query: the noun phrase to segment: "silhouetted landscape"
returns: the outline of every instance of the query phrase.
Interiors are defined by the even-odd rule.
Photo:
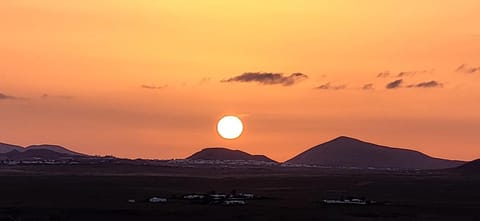
[[[477,190],[480,183],[480,161],[466,162],[433,158],[416,151],[382,146],[347,137],[340,137],[309,149],[284,163],[276,162],[263,155],[252,155],[242,151],[223,148],[205,148],[185,159],[163,160],[122,159],[109,156],[90,156],[53,145],[38,145],[25,148],[1,143],[0,163],[0,188],[2,192],[0,199],[0,220],[149,220],[161,217],[165,220],[315,220],[322,219],[353,220],[479,220],[480,194]]]
[[[218,148],[206,148],[198,152],[187,158],[185,159],[192,160],[234,160],[255,161],[274,162],[276,162],[271,159],[263,155],[252,155],[239,150],[232,150],[225,148],[220,148],[216,147]]]
[[[347,137],[338,137],[336,139],[314,147],[287,161],[286,163],[318,165],[332,167],[350,167],[369,168],[367,167],[378,168],[407,169],[437,169],[457,167],[465,162],[441,159],[431,157],[417,151],[405,149],[387,147],[365,142],[355,139]]]
[[[310,0],[306,1],[146,0],[0,0],[0,127],[0,221],[150,221],[154,220],[191,221],[301,221],[305,220],[404,221],[480,221],[480,57],[479,0],[406,1],[398,0]]]

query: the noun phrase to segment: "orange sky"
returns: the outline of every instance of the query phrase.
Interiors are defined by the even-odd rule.
[[[0,142],[24,145],[43,143],[61,144],[77,151],[93,154],[137,158],[182,158],[206,146],[226,146],[257,154],[265,154],[276,160],[283,161],[310,147],[341,135],[346,135],[381,144],[415,149],[437,157],[468,160],[480,158],[480,56],[479,1],[416,0],[396,1],[375,0],[319,1],[231,1],[81,0],[18,0],[0,2],[0,114]],[[283,73],[285,77],[293,73],[304,73],[308,79],[286,86],[280,84],[266,85],[256,82],[220,82],[241,75],[246,72]],[[245,124],[245,132],[239,139],[231,141],[220,138],[215,131],[216,120],[226,113],[240,115]],[[398,88],[388,90],[385,85],[399,79],[404,80]],[[380,72],[390,72],[388,77],[376,77]],[[436,87],[426,87],[424,83],[432,81]],[[373,90],[361,89],[367,84],[372,84]],[[141,85],[159,88],[149,90]],[[313,89],[322,85],[325,89]]]

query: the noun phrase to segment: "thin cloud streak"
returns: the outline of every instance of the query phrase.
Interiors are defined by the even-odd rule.
[[[145,89],[149,89],[153,90],[158,89],[163,89],[169,86],[167,85],[160,86],[148,85],[141,85],[141,88]]]
[[[40,97],[43,99],[51,99],[49,98],[62,99],[69,100],[74,98],[73,96],[59,95],[54,95],[44,94]]]
[[[407,71],[403,71],[399,72],[396,74],[394,74],[389,71],[379,72],[381,73],[377,74],[377,78],[382,78],[395,77],[399,78],[404,77],[412,77],[419,74],[429,74],[434,72],[434,69],[429,69],[431,70],[425,70]]]
[[[480,66],[475,67],[471,67],[470,65],[470,68],[467,64],[464,64],[460,65],[460,66],[456,68],[456,72],[464,73],[469,74],[473,74],[479,72],[480,72]]]
[[[390,76],[390,72],[388,71],[383,71],[385,72],[380,72],[377,76],[377,78],[385,78]]]
[[[19,99],[19,98],[12,96],[1,93],[0,94],[0,100],[15,100]]]
[[[365,84],[362,88],[362,90],[373,90],[374,89],[374,85],[371,83],[367,84]]]
[[[314,88],[314,89],[321,90],[341,90],[346,89],[347,86],[345,85],[331,85],[331,83],[327,83],[325,84],[324,84]]]
[[[401,87],[402,82],[403,84],[403,79],[398,79],[400,80],[396,80],[387,84],[386,87],[388,89],[395,89]]]
[[[430,88],[443,87],[443,84],[440,83],[434,80],[426,82],[422,82],[415,84],[407,86],[407,87],[412,88]]]

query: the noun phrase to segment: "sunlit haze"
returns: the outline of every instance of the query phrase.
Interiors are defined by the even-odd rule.
[[[369,0],[325,1],[166,1],[144,0],[133,1],[109,0],[17,0],[0,2],[0,91],[0,142],[24,145],[45,143],[58,144],[79,152],[95,155],[113,155],[118,157],[160,159],[183,158],[204,147],[227,147],[255,154],[263,154],[282,162],[308,148],[342,135],[349,136],[380,144],[417,150],[433,156],[451,159],[472,160],[480,157],[480,35],[479,22],[480,0],[450,1],[446,0],[402,1]],[[248,127],[239,138],[231,140],[220,137],[216,130],[218,120],[225,115],[239,116]]]

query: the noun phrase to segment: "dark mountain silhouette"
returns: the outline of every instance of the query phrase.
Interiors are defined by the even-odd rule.
[[[456,173],[457,172],[465,174],[469,174],[480,175],[480,159],[478,159],[466,163],[458,167],[453,169]]]
[[[297,164],[303,164],[318,165],[332,167],[350,167],[369,168],[367,167],[382,168],[409,169],[440,169],[457,167],[465,162],[459,161],[449,160],[434,158],[420,152],[411,150],[382,146],[352,138],[342,136],[330,141],[314,147],[302,153],[287,161],[286,163]]]
[[[187,158],[189,160],[247,160],[256,161],[271,162],[275,162],[275,161],[263,155],[252,155],[242,151],[238,150],[231,150],[231,149],[216,147],[218,148],[206,148],[194,154]]]
[[[24,149],[23,147],[15,145],[8,144],[4,143],[0,143],[0,153],[6,153],[14,150],[21,151]]]
[[[56,145],[43,144],[41,145],[32,145],[25,148],[21,146],[3,143],[0,143],[0,154],[4,153],[8,153],[13,151],[20,152],[18,153],[26,152],[32,150],[48,150],[53,152],[58,153],[74,156],[87,156],[87,155],[80,153],[72,151],[64,147]]]
[[[33,149],[27,150],[29,149],[23,151],[19,151],[15,150],[5,153],[0,154],[0,159],[17,160],[17,161],[24,160],[39,160],[37,159],[46,160],[58,160],[64,158],[71,158],[80,155],[74,155],[56,152],[51,150],[45,149]]]
[[[71,155],[83,155],[85,154],[78,153],[70,150],[64,147],[56,145],[43,144],[41,145],[32,145],[25,148],[25,150],[48,150],[60,153]]]

